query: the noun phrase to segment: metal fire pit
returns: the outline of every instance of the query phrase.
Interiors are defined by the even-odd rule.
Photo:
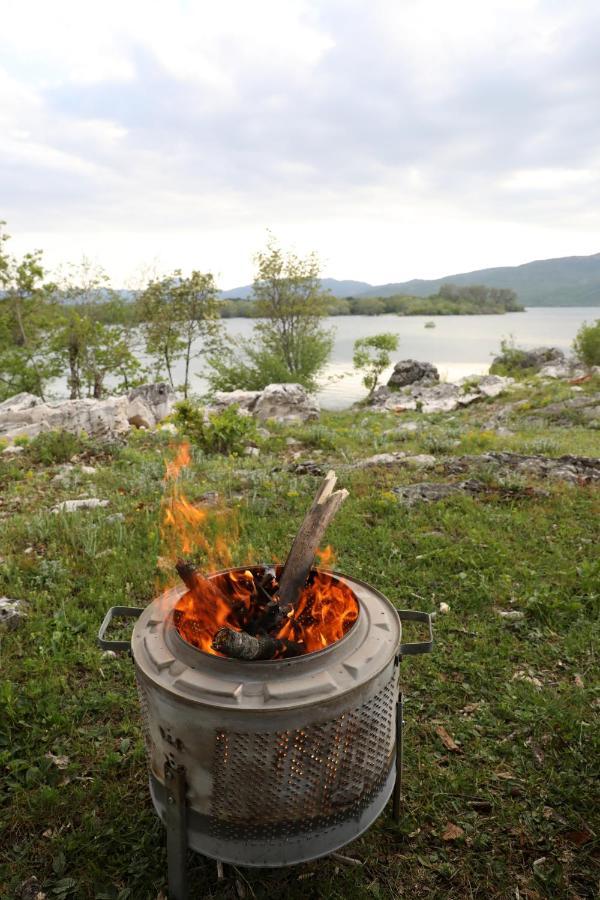
[[[99,644],[106,649],[132,649],[150,771],[150,790],[155,809],[167,827],[170,896],[176,900],[186,897],[185,853],[188,847],[209,857],[242,866],[282,867],[327,855],[359,836],[375,821],[394,791],[394,815],[399,816],[402,752],[402,696],[397,683],[401,656],[426,652],[432,648],[431,617],[425,612],[397,611],[381,593],[359,580],[333,572],[353,590],[359,605],[359,617],[343,638],[322,650],[289,659],[244,662],[205,653],[182,639],[173,622],[174,606],[187,589],[174,588],[142,610],[116,606],[108,612],[99,632]],[[105,635],[112,617],[138,616],[130,642],[106,640]],[[418,643],[401,644],[401,621],[424,621],[429,627],[429,640]]]

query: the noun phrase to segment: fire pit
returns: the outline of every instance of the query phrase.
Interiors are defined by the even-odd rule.
[[[284,571],[278,566],[235,567],[201,579],[202,597],[212,597],[220,614],[208,635],[202,621],[192,616],[195,574],[189,567],[181,566],[187,585],[171,589],[142,610],[120,607],[109,610],[98,635],[104,649],[130,649],[135,667],[150,774],[150,791],[156,811],[166,825],[170,897],[181,900],[187,896],[185,854],[188,847],[218,860],[244,866],[285,866],[327,855],[359,836],[378,817],[394,791],[394,815],[399,816],[402,722],[402,696],[397,685],[401,655],[428,652],[432,644],[430,616],[416,611],[398,612],[381,593],[358,579],[312,567],[302,597],[310,594],[312,602],[294,615],[287,613],[275,637],[265,632],[264,623],[276,604],[268,593],[259,609],[243,601],[271,578],[277,587]],[[328,608],[316,616],[315,603],[331,595],[344,598],[344,616],[335,615],[335,630],[323,634]],[[115,616],[138,617],[130,642],[105,639],[109,624]],[[401,621],[424,621],[429,627],[428,641],[401,644]],[[228,627],[233,611],[237,630]]]

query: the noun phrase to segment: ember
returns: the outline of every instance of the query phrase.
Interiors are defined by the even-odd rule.
[[[174,623],[179,633],[188,643],[208,653],[250,660],[288,657],[318,651],[343,637],[358,618],[358,605],[355,595],[345,582],[322,570],[313,569],[294,609],[279,622],[278,586],[282,568],[253,567],[243,570],[231,570],[205,579],[194,572],[190,578],[190,567],[180,562],[178,569],[189,591],[177,602],[174,613]]]
[[[358,617],[358,601],[346,582],[313,565],[316,556],[325,567],[333,561],[333,552],[329,546],[320,552],[319,543],[329,523],[347,496],[347,490],[334,490],[336,475],[330,471],[323,481],[297,533],[284,566],[254,566],[226,571],[206,577],[192,564],[178,557],[175,568],[188,589],[175,606],[173,621],[179,633],[186,641],[204,652],[244,660],[256,660],[285,658],[319,651],[343,637]],[[208,562],[209,571],[231,565],[229,542],[223,539],[223,529],[231,536],[235,529],[231,514],[225,510],[214,512],[193,506],[181,492],[179,474],[190,462],[189,447],[182,445],[173,461],[168,463],[165,478],[168,488],[165,496],[162,535],[167,555],[173,562],[178,553],[201,552]],[[214,524],[224,526],[211,537],[211,529]]]

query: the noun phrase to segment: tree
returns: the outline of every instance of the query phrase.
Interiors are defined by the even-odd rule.
[[[122,300],[110,286],[108,275],[85,257],[79,265],[71,265],[60,274],[59,289],[62,302],[51,346],[68,371],[67,380],[71,399],[78,399],[84,396],[102,397],[105,392],[105,381],[108,376],[118,376],[117,390],[127,390],[139,382],[144,367],[131,350],[132,329],[118,322]]]
[[[589,324],[585,323],[581,326],[573,343],[573,348],[576,355],[584,364],[587,367],[600,366],[600,318],[593,324]]]
[[[322,320],[326,314],[331,297],[320,285],[320,262],[313,252],[303,259],[293,253],[283,251],[270,234],[266,249],[256,254],[257,274],[254,281],[252,296],[255,314],[258,318],[252,338],[243,341],[230,339],[220,345],[210,356],[208,378],[212,389],[231,390],[236,388],[259,389],[273,382],[297,382],[310,389],[316,388],[318,375],[323,369],[330,355],[333,343],[332,333],[323,327]]]
[[[46,283],[41,251],[35,251],[25,254],[20,260],[6,252],[5,245],[9,237],[3,230],[4,222],[0,222],[0,396],[7,397],[22,391],[32,392],[45,399],[45,387],[48,381],[59,374],[59,365],[56,359],[47,352],[48,334],[56,315],[57,306],[54,285]]]
[[[397,350],[399,339],[397,335],[390,333],[382,333],[372,336],[357,339],[354,343],[353,363],[356,368],[364,370],[363,383],[369,392],[367,399],[372,396],[378,384],[380,375],[391,363],[390,352]]]
[[[190,385],[190,361],[200,354],[195,348],[197,339],[203,339],[206,346],[212,346],[219,338],[221,330],[219,316],[216,285],[212,274],[193,271],[187,279],[183,277],[181,270],[175,270],[171,276],[151,280],[139,299],[140,312],[147,353],[154,359],[157,373],[165,373],[173,389],[180,387],[187,399]],[[181,386],[175,384],[175,362],[180,359],[184,360],[184,380]]]

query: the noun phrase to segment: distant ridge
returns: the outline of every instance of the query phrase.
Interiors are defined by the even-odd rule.
[[[339,280],[331,278],[323,278],[320,282],[324,288],[330,291],[333,296],[340,298],[351,296],[357,296],[374,287],[368,282],[352,280]],[[246,299],[250,297],[252,290],[252,285],[246,285],[241,287],[221,292],[220,296],[224,299],[231,299],[233,298]]]
[[[461,285],[483,284],[490,287],[505,287],[515,290],[521,303],[526,306],[600,306],[600,253],[587,256],[576,256],[534,261],[517,266],[496,267],[449,275],[436,279],[415,279],[403,282],[377,285],[351,280],[323,279],[322,283],[335,297],[360,296],[368,297],[379,296],[384,297],[400,294],[424,297],[437,293],[440,287],[446,283]],[[220,295],[224,298],[249,298],[252,289],[250,285],[226,291]]]

